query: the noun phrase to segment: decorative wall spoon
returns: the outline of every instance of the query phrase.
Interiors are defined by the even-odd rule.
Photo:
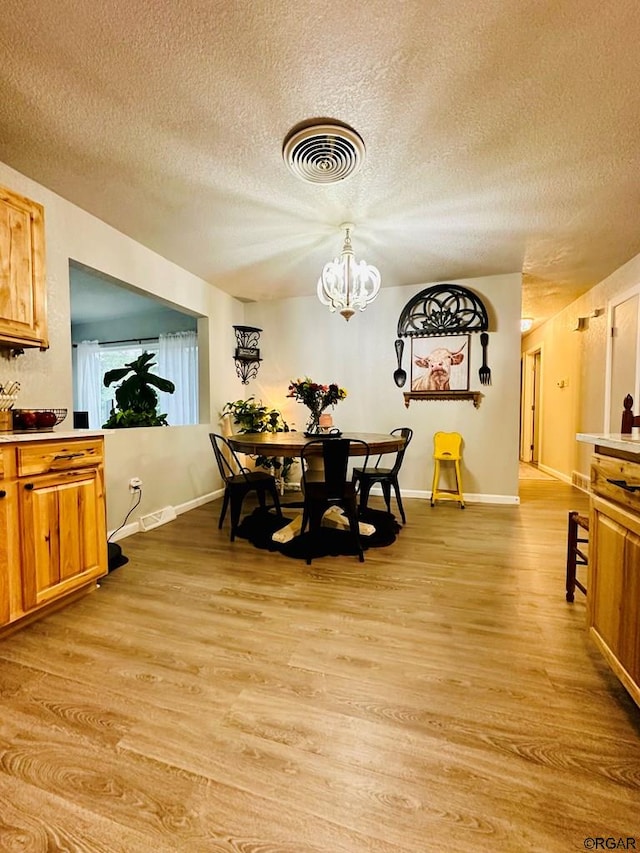
[[[404,345],[404,341],[401,339],[397,339],[394,344],[397,358],[397,368],[394,372],[393,376],[395,384],[399,387],[404,386],[407,378],[407,372],[401,367]]]

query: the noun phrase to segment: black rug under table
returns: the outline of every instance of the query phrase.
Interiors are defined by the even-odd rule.
[[[236,535],[250,541],[255,547],[281,553],[286,556],[297,559],[306,559],[310,548],[312,557],[333,556],[343,555],[354,556],[358,553],[350,532],[332,527],[323,527],[313,535],[308,532],[296,536],[287,543],[274,542],[272,538],[273,533],[291,522],[295,516],[293,514],[287,515],[287,506],[282,506],[283,517],[279,518],[273,511],[259,507],[241,521]],[[371,536],[360,536],[363,550],[370,548],[385,547],[392,544],[401,528],[393,515],[386,512],[366,508],[358,520],[375,526],[375,531]],[[303,504],[290,504],[301,508]]]

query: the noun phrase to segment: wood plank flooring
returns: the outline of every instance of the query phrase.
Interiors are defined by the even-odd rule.
[[[405,500],[408,523],[392,547],[368,550],[363,565],[354,557],[319,558],[311,565],[252,548],[244,539],[230,544],[228,525],[217,531],[218,502],[203,506],[164,526],[121,542],[130,562],[107,577],[94,594],[0,642],[0,851],[122,853],[463,853],[585,850],[585,838],[633,838],[640,850],[640,713],[586,636],[584,596],[567,605],[564,592],[567,511],[587,509],[586,495],[558,481],[523,480],[520,507],[429,505],[428,501]]]

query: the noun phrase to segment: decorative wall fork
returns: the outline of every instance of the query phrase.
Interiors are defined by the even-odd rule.
[[[482,385],[491,385],[491,371],[487,364],[487,352],[489,337],[485,331],[480,334],[480,341],[482,348],[482,365],[479,369],[479,380]]]

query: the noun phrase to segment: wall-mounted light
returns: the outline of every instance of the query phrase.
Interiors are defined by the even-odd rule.
[[[572,331],[583,331],[589,328],[589,317],[585,316],[581,316],[576,318],[572,327]]]
[[[248,326],[234,325],[233,327],[235,332],[237,345],[234,356],[237,375],[245,386],[251,380],[256,378],[261,360],[260,355],[260,351],[258,346],[260,333],[262,329]]]
[[[532,328],[533,322],[533,318],[521,318],[520,324],[520,328],[522,333],[528,332]]]

